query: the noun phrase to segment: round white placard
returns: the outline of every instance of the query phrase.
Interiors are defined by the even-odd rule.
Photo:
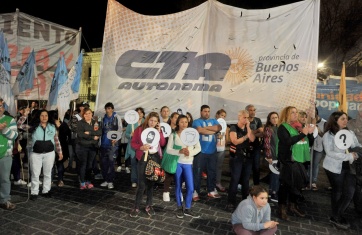
[[[122,133],[117,131],[111,131],[107,132],[107,137],[108,139],[117,141],[122,137]]]
[[[130,110],[126,112],[124,116],[125,120],[128,124],[133,124],[137,123],[139,119],[139,115],[138,112],[137,112],[134,110]]]
[[[141,140],[143,144],[148,144],[153,147],[157,147],[159,143],[160,139],[160,135],[158,130],[154,128],[146,128],[146,129],[142,131],[141,136]]]
[[[198,143],[199,141],[199,134],[197,130],[189,127],[189,128],[184,129],[181,133],[181,141],[187,146],[192,146]]]
[[[227,127],[226,121],[222,118],[220,118],[218,119],[217,120],[221,126],[222,128],[223,129],[219,132],[224,132],[225,134]]]
[[[167,123],[163,122],[161,123],[160,124],[160,128],[163,133],[163,135],[165,138],[169,136],[172,132],[171,126]]]
[[[182,107],[177,107],[179,108],[176,108],[174,112],[176,112],[180,115],[186,115],[186,109]]]
[[[351,145],[353,141],[353,137],[350,131],[343,129],[339,131],[338,131],[335,136],[334,141],[335,141],[335,145],[340,149],[348,149]]]
[[[273,159],[272,164],[269,164],[269,168],[271,171],[272,172],[275,174],[278,174],[279,176],[279,172],[280,173],[278,168],[277,166],[278,160],[274,160]]]

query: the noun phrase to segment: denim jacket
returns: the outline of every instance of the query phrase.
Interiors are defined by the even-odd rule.
[[[336,136],[329,132],[328,132],[324,134],[323,139],[323,146],[326,153],[325,160],[324,158],[323,164],[323,168],[333,173],[340,174],[342,169],[342,165],[343,161],[349,161],[350,164],[352,164],[354,160],[352,153],[346,153],[346,150],[339,149],[335,144],[334,137]],[[361,148],[361,144],[358,141],[353,131],[350,131],[353,137],[353,142],[351,146],[352,148],[355,147],[360,146]]]

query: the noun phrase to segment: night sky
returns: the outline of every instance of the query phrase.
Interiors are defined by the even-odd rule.
[[[0,6],[0,14],[5,13],[15,12],[17,8],[22,12],[69,28],[78,29],[82,27],[82,39],[81,48],[91,52],[91,48],[97,48],[102,47],[103,34],[108,0],[94,0],[90,1],[68,0],[56,1],[34,0],[10,0]],[[168,14],[180,11],[181,4],[192,7],[204,1],[201,0],[194,1],[188,0],[155,0],[151,1],[145,0],[117,0],[123,5],[139,13],[147,15],[155,15]],[[238,7],[249,9],[268,8],[299,1],[297,0],[246,0],[242,1],[232,0],[222,2]],[[84,2],[85,4],[81,6],[79,4]]]

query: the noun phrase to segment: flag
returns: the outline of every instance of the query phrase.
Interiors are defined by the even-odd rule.
[[[79,55],[77,60],[75,64],[71,69],[69,73],[69,79],[73,80],[72,81],[71,87],[72,91],[72,96],[71,100],[76,99],[79,97],[79,90],[81,78],[82,70],[83,57],[83,53],[81,52]]]
[[[0,31],[0,98],[4,99],[5,104],[5,108],[11,115],[16,116],[16,113],[15,98],[12,91],[11,86],[11,69],[10,58],[7,41],[2,31]]]
[[[68,77],[68,74],[64,58],[65,57],[61,56],[58,61],[57,65],[53,78],[49,94],[49,96],[46,108],[48,110],[55,110],[57,107],[57,100],[59,91],[62,86],[66,81]]]
[[[2,98],[4,100],[6,109],[11,115],[15,117],[16,115],[16,111],[15,100],[14,96],[12,92],[10,81],[10,74],[6,69],[2,63],[0,63],[0,98]]]
[[[34,88],[33,87],[33,79],[37,77],[36,63],[34,49],[29,55],[27,59],[21,68],[16,78],[15,84],[14,84],[13,88],[13,92],[15,96],[19,95],[19,93],[21,93],[26,90]]]
[[[341,75],[340,81],[339,96],[338,95],[339,105],[338,110],[343,112],[348,113],[347,99],[346,94],[346,87],[345,70],[345,63],[343,62],[342,70]]]
[[[4,34],[2,30],[0,30],[0,56],[2,52],[2,48],[4,47]]]
[[[0,36],[0,63],[3,64],[4,68],[11,74],[11,70],[10,57],[8,49],[7,39],[5,37],[3,33],[2,32],[2,36]]]
[[[69,108],[70,101],[74,99],[77,99],[79,95],[78,90],[79,92],[79,84],[81,79],[80,78],[82,70],[82,66],[83,56],[82,51],[79,55],[77,60],[75,64],[73,65],[68,74],[68,78],[62,87],[60,88],[58,96],[58,116],[62,121],[63,119],[65,114]],[[73,85],[77,89],[77,93],[73,93],[73,88],[72,90]]]

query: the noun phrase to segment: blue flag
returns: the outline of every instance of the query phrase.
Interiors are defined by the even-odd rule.
[[[2,30],[0,30],[0,55],[2,51],[2,49],[5,45],[4,44],[4,34]]]
[[[66,81],[68,77],[68,72],[66,66],[65,61],[63,56],[62,55],[58,61],[56,69],[53,78],[49,94],[49,96],[47,104],[47,110],[55,110],[57,107],[57,101],[59,90]]]
[[[7,41],[3,33],[1,31],[0,42],[0,62],[9,73],[10,75],[11,71],[10,56],[9,54]]]
[[[21,68],[16,78],[16,79],[15,83],[13,87],[13,91],[14,95],[18,95],[22,92],[26,90],[34,88],[33,87],[33,79],[37,76],[35,56],[34,49],[29,55],[27,59]]]
[[[71,87],[73,92],[74,93],[79,93],[79,89],[80,85],[82,71],[83,55],[82,51],[79,55],[77,60],[75,64],[71,69],[72,71],[74,67],[74,76],[72,72],[73,80]],[[75,98],[73,97],[73,99],[77,99]]]
[[[0,62],[0,98],[2,98],[5,102],[6,103],[5,108],[10,114],[14,116],[16,115],[16,111],[15,100],[14,96],[12,92],[10,81],[10,74]]]

